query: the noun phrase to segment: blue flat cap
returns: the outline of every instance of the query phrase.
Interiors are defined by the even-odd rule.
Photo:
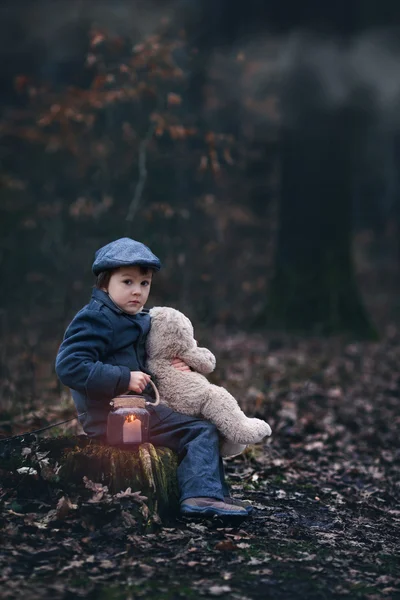
[[[151,251],[148,247],[141,243],[132,239],[125,237],[116,240],[100,248],[95,254],[95,259],[91,269],[96,276],[103,271],[117,268],[125,266],[135,265],[152,268],[158,271],[161,267],[161,262]]]

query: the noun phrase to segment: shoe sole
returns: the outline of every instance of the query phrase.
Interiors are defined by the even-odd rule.
[[[236,505],[244,509],[247,513],[249,516],[253,511],[253,506],[249,505],[248,506],[244,505]],[[228,503],[229,505],[229,502]]]
[[[189,507],[180,510],[183,516],[196,516],[225,517],[240,517],[244,518],[249,515],[247,511],[243,512],[237,512],[211,509],[207,507],[201,508],[200,507],[194,508]]]

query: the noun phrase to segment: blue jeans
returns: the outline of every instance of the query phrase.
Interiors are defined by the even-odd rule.
[[[225,496],[229,496],[229,491],[225,479],[223,462],[219,454],[219,436],[216,426],[202,419],[187,416],[173,411],[165,405],[159,405],[155,407],[149,407],[150,419],[149,441],[156,446],[164,446],[170,448],[178,454],[178,468],[177,473],[181,501],[193,497],[208,497],[223,500]]]

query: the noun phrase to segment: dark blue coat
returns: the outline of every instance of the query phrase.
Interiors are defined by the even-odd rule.
[[[72,394],[78,413],[86,412],[87,414],[79,418],[84,430],[89,436],[102,435],[106,432],[106,425],[110,399],[127,391],[130,379],[130,371],[147,371],[145,365],[146,358],[145,347],[146,337],[150,329],[151,320],[148,311],[144,309],[135,315],[128,315],[118,308],[104,291],[94,289],[90,303],[78,312],[67,329],[56,359],[56,372],[62,383],[71,388]]]

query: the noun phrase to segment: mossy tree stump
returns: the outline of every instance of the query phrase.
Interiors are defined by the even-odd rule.
[[[96,443],[90,443],[83,446],[77,446],[64,452],[60,474],[64,482],[78,483],[82,482],[84,476],[93,481],[106,485],[111,493],[117,493],[125,490],[129,487],[134,491],[139,491],[148,498],[149,509],[165,513],[176,506],[178,498],[176,472],[177,464],[176,455],[167,448],[156,448],[150,443],[141,444],[136,450],[131,449],[127,450]]]
[[[47,482],[57,482],[67,493],[69,488],[84,488],[84,477],[92,481],[108,487],[110,494],[116,494],[130,488],[132,492],[138,492],[147,497],[146,503],[150,514],[157,514],[164,516],[176,514],[178,506],[177,455],[168,448],[156,447],[149,443],[142,444],[136,449],[124,449],[110,446],[91,440],[85,436],[46,438],[30,443],[26,440],[0,445],[0,468],[17,473],[21,467],[29,467],[36,470],[39,476]],[[52,470],[53,465],[58,465],[56,470]]]

